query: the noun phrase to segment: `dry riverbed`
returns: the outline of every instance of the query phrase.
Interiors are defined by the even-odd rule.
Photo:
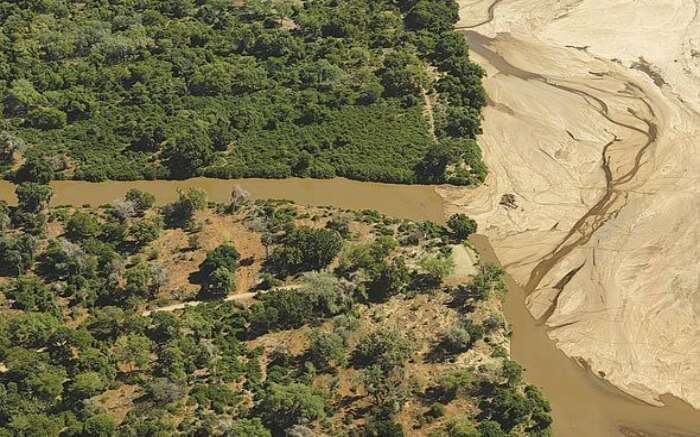
[[[550,329],[546,332],[563,352],[586,363],[592,372],[632,395],[654,405],[662,405],[662,394],[670,394],[700,409],[700,313],[698,227],[700,167],[700,20],[697,1],[569,0],[463,0],[459,25],[472,45],[474,59],[486,68],[489,106],[484,113],[484,133],[480,140],[491,173],[485,185],[476,190],[452,188],[439,189],[448,202],[448,213],[463,211],[475,217],[509,272],[524,287],[530,312]]]

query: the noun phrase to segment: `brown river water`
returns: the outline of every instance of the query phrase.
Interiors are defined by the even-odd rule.
[[[552,404],[555,436],[572,437],[600,437],[621,435],[632,437],[657,437],[666,436],[687,437],[700,435],[700,412],[673,398],[663,399],[667,406],[659,408],[651,406],[628,396],[589,373],[584,366],[562,354],[548,338],[545,326],[538,323],[527,310],[524,303],[525,291],[508,276],[509,293],[504,306],[505,314],[513,329],[511,349],[513,358],[525,367],[527,381],[540,387]],[[445,222],[442,199],[431,186],[410,186],[360,182],[343,179],[323,180],[299,179],[274,180],[262,179],[228,180],[197,178],[185,181],[140,181],[91,183],[79,181],[56,181],[52,183],[54,190],[53,205],[100,205],[122,198],[129,188],[139,188],[155,195],[160,205],[176,199],[178,188],[196,187],[205,190],[212,201],[227,201],[234,185],[239,185],[250,191],[254,198],[282,198],[305,204],[334,206],[351,209],[375,209],[387,215],[404,218]],[[484,236],[474,236],[471,241],[485,261],[498,263],[497,256]],[[14,185],[0,180],[0,200],[14,202]]]

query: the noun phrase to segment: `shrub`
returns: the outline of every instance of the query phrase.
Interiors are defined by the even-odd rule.
[[[67,122],[67,115],[63,112],[55,108],[41,108],[30,111],[27,121],[31,127],[43,130],[63,129]]]

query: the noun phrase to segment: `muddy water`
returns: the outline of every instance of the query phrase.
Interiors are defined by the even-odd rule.
[[[507,282],[509,291],[504,306],[505,315],[512,327],[511,351],[513,358],[526,368],[526,380],[542,389],[553,408],[554,424],[554,436],[568,436],[603,437],[623,435],[633,437],[688,437],[700,435],[700,412],[675,398],[662,396],[665,407],[654,407],[629,396],[591,374],[581,365],[561,353],[547,336],[546,327],[536,322],[525,307],[525,291],[508,275]],[[485,236],[472,236],[471,241],[484,261],[498,263],[495,253]]]
[[[232,188],[237,184],[248,190],[254,198],[266,198],[287,199],[299,203],[319,206],[328,205],[351,209],[375,209],[390,216],[417,220],[444,221],[442,199],[431,186],[386,184],[361,182],[338,178],[330,180],[321,180],[292,178],[283,180],[257,179],[228,180],[205,178],[194,178],[183,181],[140,181],[91,183],[80,181],[53,181],[51,184],[54,190],[52,205],[71,205],[78,206],[86,204],[97,206],[122,198],[129,189],[136,188],[149,192],[156,196],[157,203],[161,205],[176,200],[178,189],[194,187],[207,191],[209,200],[220,202],[229,201]],[[14,185],[5,181],[0,181],[0,200],[15,202]]]

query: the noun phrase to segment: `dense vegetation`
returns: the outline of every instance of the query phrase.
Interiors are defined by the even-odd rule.
[[[81,2],[72,0],[0,1],[0,170],[17,180],[44,183],[52,178],[103,179],[185,178],[196,174],[226,178],[255,176],[281,178],[292,176],[325,178],[337,175],[356,179],[406,183],[476,184],[487,174],[474,138],[480,131],[480,110],[486,100],[481,85],[482,69],[469,61],[467,43],[451,29],[458,18],[458,6],[454,0],[248,0],[134,0]]]
[[[549,436],[549,405],[536,388],[522,383],[522,368],[507,358],[508,329],[499,310],[504,287],[500,268],[481,265],[470,282],[454,281],[451,251],[476,229],[468,217],[455,215],[448,226],[385,218],[374,211],[349,212],[327,208],[304,208],[286,202],[250,201],[244,190],[235,190],[230,204],[209,206],[200,191],[181,192],[177,202],[155,210],[152,196],[132,189],[125,199],[100,208],[47,208],[52,190],[45,185],[27,184],[17,187],[19,206],[0,205],[0,388],[0,436],[301,436],[324,435],[409,436],[416,430],[432,436]],[[163,307],[183,300],[191,306]]]

